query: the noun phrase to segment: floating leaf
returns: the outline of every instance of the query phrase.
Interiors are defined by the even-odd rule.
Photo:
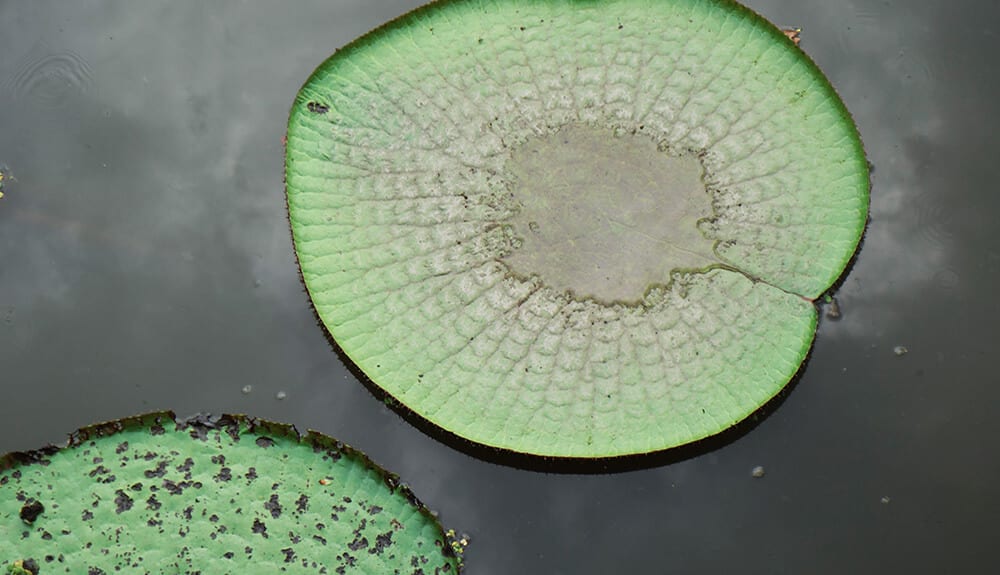
[[[173,413],[156,413],[92,426],[73,433],[68,446],[0,457],[0,573],[211,573],[215,574],[300,573],[458,573],[459,559],[437,520],[394,475],[384,471],[359,452],[314,431],[300,437],[293,427],[237,416],[174,422]]]
[[[289,215],[302,275],[318,314],[339,346],[367,377],[404,405],[448,431],[482,444],[544,456],[597,457],[651,452],[695,441],[735,425],[776,395],[795,375],[811,346],[818,320],[815,302],[840,277],[858,246],[867,220],[869,173],[856,126],[826,78],[781,30],[731,0],[454,0],[433,3],[356,40],[320,65],[298,94],[288,124],[286,170]]]

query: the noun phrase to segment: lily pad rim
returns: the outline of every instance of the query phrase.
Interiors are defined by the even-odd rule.
[[[242,429],[245,433],[282,438],[317,449],[334,450],[346,457],[355,459],[366,469],[377,473],[391,492],[402,496],[426,518],[439,528],[446,541],[441,550],[448,558],[456,558],[448,542],[447,533],[437,516],[415,494],[409,486],[401,481],[398,475],[380,466],[364,453],[324,433],[310,429],[302,435],[293,424],[281,423],[242,414],[223,414],[216,416],[201,414],[179,419],[171,409],[147,412],[122,418],[95,423],[80,428],[68,434],[66,445],[49,444],[40,448],[23,451],[13,451],[0,455],[0,473],[28,465],[41,464],[45,459],[65,450],[78,448],[90,441],[109,438],[127,431],[149,429],[154,425],[160,425],[170,422],[175,425],[174,432],[178,433],[188,430],[198,432],[216,430],[231,434]]]
[[[457,451],[481,461],[534,472],[566,474],[602,474],[627,472],[660,467],[694,458],[714,451],[731,443],[748,433],[780,406],[791,393],[804,373],[811,359],[822,317],[818,299],[812,302],[813,308],[811,338],[803,352],[803,357],[797,369],[777,392],[749,412],[746,416],[720,432],[703,436],[686,443],[644,452],[614,454],[597,457],[537,453],[517,450],[467,438],[440,425],[404,403],[369,377],[337,342],[310,301],[310,307],[329,344],[346,368],[376,400],[385,405],[405,421],[429,437]]]
[[[808,364],[818,333],[822,298],[835,292],[850,273],[867,233],[870,221],[871,167],[858,126],[839,93],[813,59],[769,20],[752,9],[734,0],[703,0],[695,4],[710,3],[721,9],[733,10],[749,18],[749,24],[768,34],[775,43],[793,51],[807,73],[816,83],[816,89],[829,93],[829,105],[836,118],[847,124],[844,129],[851,141],[845,144],[851,148],[848,161],[856,164],[857,201],[856,239],[850,250],[845,249],[838,265],[839,273],[833,274],[825,287],[801,295],[755,277],[726,263],[708,266],[738,273],[756,283],[761,282],[810,302],[813,308],[811,340],[803,346],[802,359],[797,369],[777,392],[727,429],[695,439],[690,442],[641,453],[612,454],[598,457],[534,453],[491,444],[480,439],[472,440],[446,428],[398,400],[395,396],[370,378],[338,343],[314,304],[309,283],[304,280],[298,249],[294,250],[299,274],[308,295],[309,305],[328,340],[346,367],[378,399],[384,402],[399,415],[425,433],[469,455],[485,460],[530,469],[548,470],[554,466],[557,471],[565,465],[572,472],[591,469],[603,469],[620,462],[630,469],[637,460],[637,468],[648,467],[641,462],[676,454],[681,459],[707,452],[729,441],[723,438],[744,435],[746,426],[754,427],[762,412],[771,412],[770,405],[783,401]],[[463,4],[471,6],[507,3],[511,5],[556,4],[577,5],[570,0],[498,0],[494,2],[471,0],[436,0],[399,15],[337,49],[314,69],[297,93],[289,114],[285,144],[285,199],[289,209],[287,215],[294,230],[294,216],[288,193],[288,175],[295,160],[289,152],[288,142],[295,135],[296,119],[306,114],[310,97],[305,89],[339,61],[397,31],[420,22],[437,11]],[[616,302],[612,305],[627,305],[631,302]],[[705,272],[707,269],[681,271]],[[600,0],[586,4],[602,4]],[[298,243],[293,233],[293,244]],[[650,287],[663,287],[663,283]]]

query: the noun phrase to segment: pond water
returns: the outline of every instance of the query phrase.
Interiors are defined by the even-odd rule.
[[[1000,306],[993,292],[1000,279],[1000,195],[994,193],[1000,80],[995,61],[1000,5],[985,1],[753,0],[746,3],[778,24],[802,27],[802,47],[828,75],[857,120],[873,166],[872,222],[859,258],[838,295],[843,318],[823,321],[806,371],[782,405],[751,430],[703,450],[607,470],[541,470],[450,446],[414,427],[367,391],[341,362],[318,327],[297,273],[283,201],[283,136],[289,104],[311,71],[339,46],[421,3],[415,1],[327,0],[287,4],[229,1],[208,3],[116,0],[102,3],[8,2],[0,5],[0,165],[6,169],[0,223],[0,452],[37,447],[91,422],[169,408],[180,414],[242,412],[320,430],[355,446],[403,477],[447,525],[472,536],[466,562],[468,574],[713,573],[969,573],[995,563],[997,498],[1000,383],[993,360]]]

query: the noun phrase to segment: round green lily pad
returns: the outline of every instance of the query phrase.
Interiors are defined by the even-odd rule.
[[[378,467],[362,454],[316,431],[300,436],[293,427],[237,416],[178,421],[166,411],[100,424],[74,432],[68,446],[0,457],[0,573],[87,574],[137,573],[164,574],[188,573],[241,574],[457,573],[461,564],[439,523],[398,478]]]
[[[859,244],[868,215],[869,171],[859,135],[844,105],[814,63],[781,31],[745,7],[728,0],[446,0],[423,7],[353,42],[322,64],[302,87],[291,111],[287,134],[286,175],[289,215],[301,271],[318,315],[340,347],[370,380],[425,419],[468,440],[514,451],[548,456],[601,457],[651,452],[691,442],[727,429],[759,408],[788,384],[808,354],[817,326],[816,300],[841,276]]]

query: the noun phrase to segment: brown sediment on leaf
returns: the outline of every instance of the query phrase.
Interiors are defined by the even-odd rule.
[[[803,29],[795,27],[782,27],[781,30],[785,36],[789,38],[796,46],[799,46],[801,39],[800,35]]]

